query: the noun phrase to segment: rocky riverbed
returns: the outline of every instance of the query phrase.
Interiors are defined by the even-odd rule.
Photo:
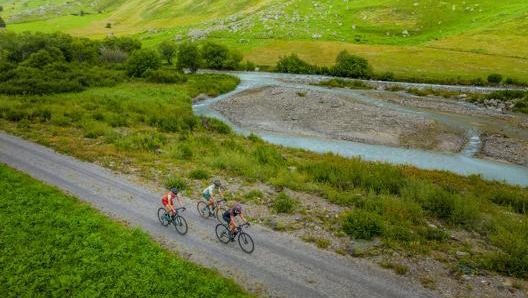
[[[212,108],[218,111],[235,124],[246,128],[321,137],[373,144],[447,152],[459,152],[467,145],[468,141],[467,131],[455,125],[429,118],[421,113],[410,113],[404,110],[386,108],[381,104],[374,105],[355,100],[353,96],[346,96],[336,93],[313,90],[275,86],[268,86],[241,92],[225,100],[217,102]],[[504,108],[490,107],[469,103],[463,100],[463,96],[449,99],[432,96],[416,96],[403,91],[396,92],[381,90],[360,90],[358,94],[384,102],[423,111],[432,110],[450,115],[461,115],[477,126],[480,132],[480,150],[476,153],[476,157],[493,159],[528,166],[528,116],[509,112]]]

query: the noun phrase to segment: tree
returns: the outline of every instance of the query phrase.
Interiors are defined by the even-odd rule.
[[[277,63],[276,68],[278,72],[287,73],[309,74],[312,70],[312,66],[306,62],[300,59],[297,55],[293,53],[289,56],[284,57],[280,57]]]
[[[223,69],[224,64],[228,57],[229,52],[228,48],[222,45],[217,44],[210,42],[206,42],[202,47],[201,54],[202,60],[203,58],[205,68],[216,69]]]
[[[187,68],[190,72],[194,73],[198,70],[200,57],[199,50],[195,43],[186,42],[179,45],[178,50],[177,58],[177,62],[176,66],[178,70],[182,71]]]
[[[148,70],[154,70],[158,69],[161,65],[161,59],[157,51],[153,49],[141,49],[133,52],[129,58],[127,64],[127,73],[129,76],[142,77],[144,73]]]
[[[5,28],[6,26],[6,24],[2,17],[0,15],[0,28]]]
[[[177,47],[175,43],[167,40],[166,40],[159,44],[158,49],[162,57],[166,59],[168,64],[172,66],[172,60],[174,56],[175,56],[177,51]]]
[[[336,58],[336,63],[333,69],[334,75],[343,77],[360,78],[369,79],[372,75],[372,71],[369,65],[367,60],[361,57],[349,54],[345,49],[338,54]]]

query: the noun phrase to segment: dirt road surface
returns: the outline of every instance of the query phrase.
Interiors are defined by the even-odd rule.
[[[161,226],[157,220],[156,211],[160,205],[159,198],[165,189],[149,189],[125,177],[101,167],[59,154],[48,148],[23,140],[0,131],[0,162],[26,173],[39,180],[54,186],[87,202],[105,214],[132,227],[138,227],[145,231],[167,248],[176,251],[185,258],[210,268],[215,268],[225,276],[233,278],[247,290],[262,297],[297,297],[301,298],[320,297],[400,297],[404,298],[421,297],[438,297],[435,293],[412,283],[393,273],[370,265],[362,260],[322,251],[289,235],[273,231],[265,227],[254,224],[246,230],[254,239],[256,248],[252,254],[245,254],[235,241],[225,246],[217,240],[214,231],[217,220],[200,218],[196,211],[196,200],[185,198],[187,210],[183,214],[189,225],[189,232],[184,236],[177,234],[173,228]]]

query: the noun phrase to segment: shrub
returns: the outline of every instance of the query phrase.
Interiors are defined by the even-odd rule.
[[[174,187],[178,188],[179,191],[182,191],[186,189],[186,184],[185,180],[180,177],[179,177],[172,175],[168,177],[165,182],[165,187],[168,189],[174,188]]]
[[[188,144],[184,144],[182,145],[181,145],[176,148],[176,152],[175,157],[181,160],[190,160],[193,158],[194,154],[192,149],[191,146],[187,145]]]
[[[308,74],[312,73],[312,66],[306,62],[302,60],[295,54],[291,54],[290,56],[280,57],[276,65],[276,71],[284,73]]]
[[[127,62],[127,75],[135,77],[143,77],[147,70],[157,70],[161,65],[161,60],[158,52],[152,49],[141,49],[133,52],[129,58]]]
[[[193,170],[188,174],[189,178],[201,180],[206,180],[210,179],[210,175],[208,171],[203,169],[197,169]]]
[[[370,240],[374,237],[381,235],[383,230],[383,222],[381,217],[377,214],[363,210],[359,209],[355,209],[346,215],[344,219],[343,226],[343,231],[350,236],[355,239],[361,239]]]
[[[487,79],[488,83],[493,84],[497,84],[501,83],[502,79],[502,75],[500,74],[495,73],[488,75]]]
[[[367,60],[361,57],[349,54],[345,49],[338,54],[336,58],[336,62],[333,68],[334,75],[343,77],[360,78],[369,79],[372,75],[372,71],[369,65]]]
[[[274,200],[272,206],[273,209],[278,213],[285,213],[289,214],[293,213],[298,204],[298,202],[284,193],[280,193]]]
[[[187,79],[184,75],[173,70],[172,71],[166,70],[157,70],[147,69],[143,75],[146,79],[148,82],[159,83],[182,83],[187,81]]]
[[[257,189],[254,189],[244,195],[244,198],[249,201],[255,200],[255,199],[259,198],[263,198],[264,195],[263,195],[262,191],[261,191]]]

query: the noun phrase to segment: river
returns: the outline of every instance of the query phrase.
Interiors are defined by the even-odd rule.
[[[468,115],[448,115],[430,110],[426,111],[383,101],[361,95],[356,90],[323,88],[307,84],[314,76],[271,73],[247,72],[229,72],[240,78],[240,83],[235,90],[217,97],[198,102],[193,105],[194,114],[217,118],[228,124],[238,133],[245,135],[252,133],[258,135],[266,141],[275,144],[308,150],[321,153],[332,152],[345,157],[361,157],[362,160],[387,162],[393,164],[409,164],[423,169],[444,170],[463,175],[479,175],[486,180],[495,180],[514,185],[528,186],[528,167],[502,162],[480,159],[472,156],[480,149],[480,140],[479,135],[480,127],[487,124],[475,122]],[[385,108],[407,113],[415,113],[435,120],[447,122],[464,128],[467,133],[469,142],[460,153],[446,153],[368,144],[317,137],[309,137],[286,133],[281,133],[238,127],[218,112],[210,108],[211,104],[223,100],[243,91],[258,88],[263,86],[276,86],[322,90],[326,92],[332,92],[345,93],[367,104],[381,106]]]

